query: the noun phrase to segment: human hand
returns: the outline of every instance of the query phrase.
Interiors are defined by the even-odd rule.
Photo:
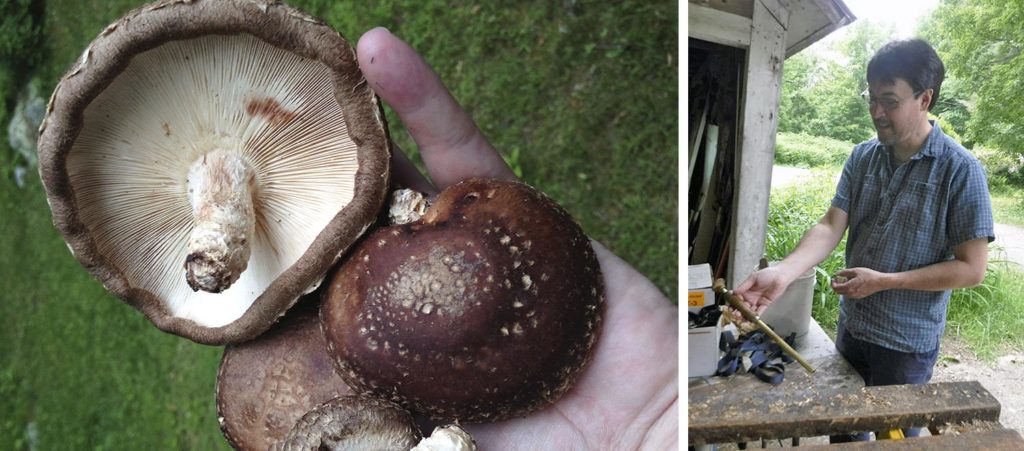
[[[651,282],[600,244],[591,240],[605,279],[607,306],[592,360],[573,387],[554,405],[523,418],[495,423],[468,426],[481,449],[675,449],[678,441],[678,311]],[[364,33],[358,43],[357,51],[360,67],[371,87],[397,114],[418,146],[430,176],[428,181],[398,149],[391,158],[395,177],[411,188],[431,194],[469,177],[490,177],[514,180],[515,176],[429,66],[413,49],[382,27]]]
[[[838,294],[846,296],[850,298],[857,299],[865,297],[888,288],[885,285],[885,274],[868,268],[859,267],[857,268],[850,268],[837,271],[835,275],[846,278],[845,282],[838,281],[834,277],[831,284],[834,291]]]
[[[754,272],[746,280],[733,290],[736,295],[740,296],[757,315],[761,315],[777,298],[783,294],[790,282],[781,272],[777,265]]]

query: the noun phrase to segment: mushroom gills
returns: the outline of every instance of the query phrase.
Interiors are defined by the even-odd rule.
[[[253,199],[256,187],[256,172],[250,163],[237,153],[216,149],[202,155],[190,167],[188,181],[188,191],[195,224],[188,241],[188,254],[185,261],[186,279],[193,291],[201,290],[212,293],[222,292],[232,285],[246,268],[251,254],[251,242],[255,234],[256,217]]]

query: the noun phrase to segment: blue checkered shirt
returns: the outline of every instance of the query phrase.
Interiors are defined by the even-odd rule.
[[[987,237],[990,242],[994,240],[993,218],[985,174],[981,164],[959,144],[934,125],[923,148],[904,164],[896,165],[891,152],[875,138],[855,147],[843,170],[832,205],[848,213],[849,225],[846,252],[847,268],[864,267],[887,273],[907,271],[952,259],[955,246],[976,238]],[[945,324],[946,313],[951,291],[885,290],[861,299],[841,298],[839,322],[853,337],[901,352],[929,352],[937,349]]]

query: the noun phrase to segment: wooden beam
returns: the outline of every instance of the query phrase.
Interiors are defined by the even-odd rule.
[[[910,438],[903,440],[888,440],[835,444],[822,449],[833,450],[895,450],[899,451],[924,450],[1019,450],[1024,449],[1024,440],[1019,433],[1014,430],[999,427],[991,430],[959,434],[955,435],[949,434],[945,435]]]
[[[747,56],[747,73],[743,97],[743,113],[740,132],[742,141],[737,162],[738,173],[733,177],[736,181],[736,201],[733,205],[732,220],[732,234],[728,286],[735,287],[756,269],[764,250],[766,226],[778,115],[783,63],[785,56],[786,31],[761,1],[754,1],[751,43]]]
[[[688,35],[691,37],[733,47],[744,48],[749,47],[751,36],[751,19],[741,16],[692,3],[688,3]]]
[[[912,427],[936,426],[975,421],[998,421],[1000,412],[999,402],[977,381],[949,382],[920,385],[902,385],[831,389],[812,386],[805,388],[791,386],[789,390],[778,390],[753,397],[747,392],[737,391],[689,391],[689,443],[694,444],[737,442],[794,437],[806,437]]]
[[[759,0],[768,11],[782,27],[784,29],[788,30],[791,8],[788,0]]]

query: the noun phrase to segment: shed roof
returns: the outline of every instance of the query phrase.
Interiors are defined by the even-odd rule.
[[[786,38],[786,57],[791,56],[818,41],[837,29],[853,22],[856,18],[842,0],[689,0],[689,23],[691,36],[726,44],[747,46],[749,42],[743,42],[744,24],[748,24],[753,14],[753,1],[763,1],[773,12],[788,4],[791,16],[779,22],[787,29]],[[714,24],[707,22],[719,22]]]

